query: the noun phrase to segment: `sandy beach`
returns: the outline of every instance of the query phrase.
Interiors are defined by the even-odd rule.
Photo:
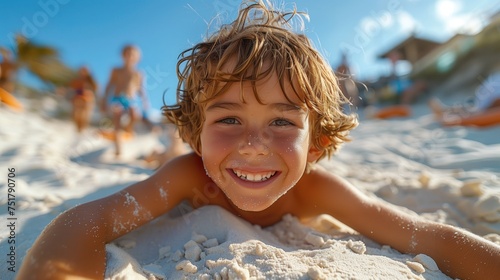
[[[107,246],[108,258],[107,279],[267,279],[272,278],[297,279],[449,279],[428,256],[402,254],[383,244],[377,244],[358,234],[326,214],[309,221],[298,221],[294,216],[285,216],[281,222],[268,228],[261,228],[248,223],[215,206],[209,206],[190,211],[187,205],[181,206]],[[414,117],[388,120],[372,120],[361,117],[361,125],[352,132],[353,141],[347,144],[331,159],[319,163],[329,170],[344,177],[368,195],[377,197],[405,210],[432,220],[459,226],[500,244],[500,126],[484,129],[456,127],[443,128],[436,122],[424,103],[414,106]],[[0,215],[3,225],[0,229],[0,243],[2,279],[14,279],[27,251],[45,226],[60,213],[76,205],[108,195],[150,175],[153,171],[138,158],[165,144],[164,140],[153,134],[140,134],[125,143],[121,160],[114,159],[112,143],[101,138],[93,128],[78,137],[71,122],[54,119],[44,113],[16,112],[0,106],[0,160],[3,178],[0,182]],[[8,212],[8,201],[15,201],[15,208]],[[15,183],[7,184],[9,177],[13,178]],[[14,189],[13,196],[8,196],[9,189]]]

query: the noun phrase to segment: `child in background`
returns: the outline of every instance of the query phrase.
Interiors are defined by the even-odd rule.
[[[90,73],[87,67],[81,67],[78,71],[77,77],[70,82],[70,86],[74,92],[74,95],[72,100],[73,110],[73,119],[75,123],[78,133],[82,133],[84,129],[88,127],[90,120],[92,111],[94,106],[95,98],[95,92],[97,92],[97,84]]]
[[[132,45],[126,45],[122,50],[122,57],[124,64],[123,66],[112,70],[109,80],[104,92],[104,96],[102,102],[102,111],[107,112],[109,106],[111,111],[114,129],[114,135],[113,139],[115,146],[115,153],[118,157],[121,153],[121,146],[120,135],[122,128],[121,122],[124,115],[128,115],[128,123],[124,129],[127,133],[132,133],[134,128],[135,123],[141,116],[137,98],[138,94],[142,99],[143,110],[146,110],[148,106],[147,98],[143,88],[143,79],[142,74],[135,68],[140,59],[140,52],[138,48]]]
[[[15,82],[16,74],[18,70],[18,66],[12,59],[12,55],[11,51],[5,48],[0,47],[0,55],[2,56],[2,60],[0,63],[0,88],[2,88],[8,92],[14,93],[15,89]]]
[[[430,221],[418,216],[411,215],[377,199],[365,195],[344,180],[314,164],[319,160],[333,154],[348,137],[348,132],[357,125],[356,117],[343,113],[342,106],[347,101],[340,91],[336,78],[330,66],[312,46],[307,37],[289,30],[290,20],[299,14],[295,11],[284,13],[260,2],[245,2],[235,22],[224,26],[213,36],[182,53],[178,66],[178,104],[164,107],[164,114],[176,125],[183,140],[190,144],[194,152],[168,161],[146,180],[136,183],[113,195],[75,207],[58,216],[42,233],[26,256],[18,279],[60,279],[70,276],[103,279],[106,262],[106,244],[169,211],[184,200],[190,201],[195,208],[208,204],[217,205],[239,217],[260,226],[268,226],[277,223],[287,213],[302,219],[329,214],[368,238],[406,253],[430,255],[436,261],[440,269],[452,277],[485,279],[500,274],[500,246],[459,228]],[[208,188],[210,192],[203,204],[197,203],[196,193],[205,193]]]

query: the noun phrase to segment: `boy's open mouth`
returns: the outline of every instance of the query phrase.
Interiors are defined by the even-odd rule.
[[[266,181],[273,177],[277,172],[275,171],[271,171],[259,173],[251,173],[245,172],[240,170],[232,169],[232,172],[239,178],[246,181],[255,182],[261,182]]]

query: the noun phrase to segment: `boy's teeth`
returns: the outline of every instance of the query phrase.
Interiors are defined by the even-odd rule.
[[[238,170],[233,170],[233,174],[234,173],[240,178],[248,181],[252,181],[256,182],[263,181],[267,180],[277,173],[274,171],[261,174],[249,174],[242,172]]]

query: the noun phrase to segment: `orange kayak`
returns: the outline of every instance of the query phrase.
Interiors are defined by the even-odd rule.
[[[0,102],[8,106],[12,109],[19,112],[23,110],[23,107],[21,103],[11,94],[2,88],[0,88]]]
[[[403,105],[396,105],[384,108],[383,108],[379,110],[375,113],[373,117],[375,118],[382,119],[387,119],[397,117],[407,117],[411,115],[411,109],[409,106]]]
[[[452,126],[456,125],[461,126],[467,126],[484,128],[496,125],[500,125],[500,108],[495,109],[491,109],[482,113],[476,114],[469,116],[460,118],[460,119],[449,122],[442,122],[446,126]]]

